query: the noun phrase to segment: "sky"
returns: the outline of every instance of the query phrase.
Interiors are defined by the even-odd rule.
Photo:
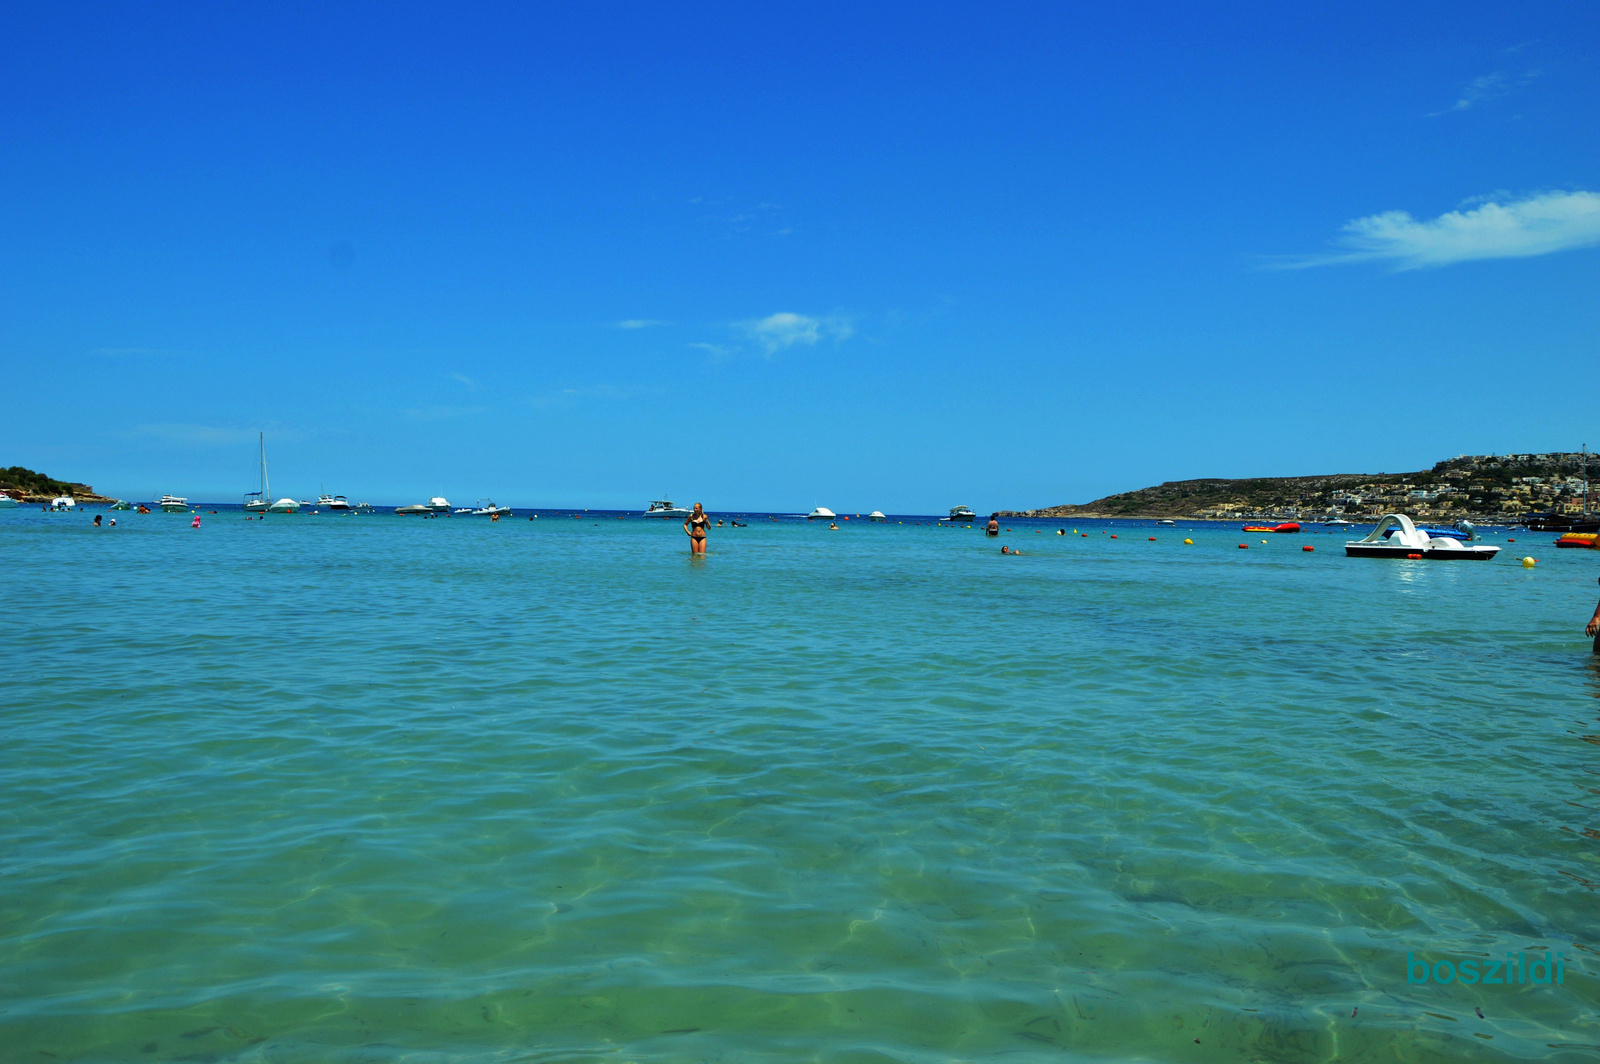
[[[403,504],[436,495],[520,506],[638,508],[661,496],[723,510],[931,513],[1053,506],[1174,479],[1417,470],[1458,454],[1600,448],[1600,7],[1591,3],[903,4],[11,3],[0,11],[0,460],[123,497],[235,501],[258,486],[257,435],[264,432],[274,494]]]

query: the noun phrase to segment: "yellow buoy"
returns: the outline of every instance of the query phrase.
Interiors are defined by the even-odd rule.
[[[1525,568],[1533,568],[1537,562],[1532,556],[1522,558],[1522,566]]]
[[[1262,540],[1261,543],[1263,544],[1267,544],[1268,541],[1264,540]]]
[[[1193,540],[1189,538],[1185,538],[1183,542],[1187,545],[1193,545]]]

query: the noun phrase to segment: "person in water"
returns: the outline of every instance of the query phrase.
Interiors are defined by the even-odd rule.
[[[986,535],[990,537],[997,537],[999,534],[999,524],[997,514],[991,514],[986,527]]]
[[[1594,638],[1593,650],[1596,654],[1600,654],[1600,603],[1598,603],[1586,627],[1586,635]]]
[[[692,512],[686,520],[683,527],[691,542],[691,553],[696,554],[705,554],[707,533],[710,522],[704,511],[701,503],[695,502]]]

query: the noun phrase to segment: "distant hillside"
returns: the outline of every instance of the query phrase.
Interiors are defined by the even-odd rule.
[[[1065,504],[1027,511],[1006,511],[1007,516],[1054,517],[1183,517],[1227,519],[1256,516],[1289,518],[1325,514],[1360,516],[1400,511],[1414,515],[1495,520],[1529,511],[1582,509],[1585,456],[1577,452],[1494,456],[1461,456],[1436,464],[1431,470],[1391,474],[1334,474],[1279,478],[1203,479],[1169,482],[1080,504]],[[1600,509],[1600,495],[1590,509]]]
[[[73,482],[63,482],[20,466],[0,469],[0,490],[22,502],[47,502],[51,499],[63,495],[71,495],[76,501],[88,502],[111,501],[105,497],[95,494],[89,485]]]

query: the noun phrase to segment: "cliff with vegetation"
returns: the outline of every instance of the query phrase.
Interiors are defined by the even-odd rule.
[[[0,490],[11,497],[25,503],[46,503],[55,498],[64,495],[70,496],[79,503],[111,502],[110,498],[96,494],[90,486],[82,483],[60,481],[20,466],[0,469]]]
[[[1498,521],[1537,511],[1578,512],[1584,508],[1586,466],[1595,458],[1578,453],[1460,456],[1438,463],[1430,470],[1390,474],[1335,474],[1293,477],[1232,479],[1211,478],[1169,482],[1080,504],[1066,504],[1025,511],[1006,511],[1005,516],[1060,517],[1236,519],[1250,517],[1288,519],[1337,516],[1353,519],[1400,511],[1419,517]],[[1599,495],[1589,509],[1600,508]]]

